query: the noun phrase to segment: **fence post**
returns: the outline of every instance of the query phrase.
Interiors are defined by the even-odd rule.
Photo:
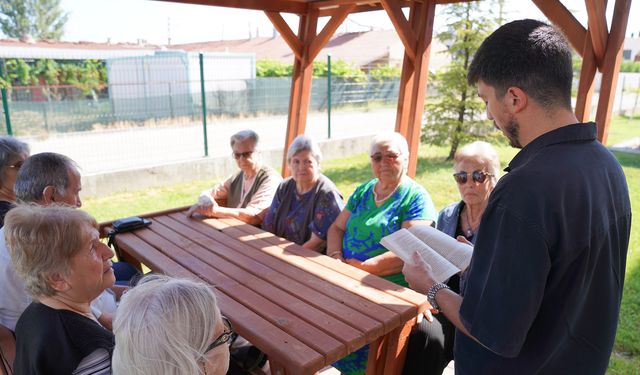
[[[624,99],[625,85],[626,75],[622,74],[622,83],[621,87],[620,96],[619,111],[618,115],[621,116],[623,115],[624,111],[623,105]]]
[[[331,108],[332,104],[331,89],[331,54],[327,54],[327,97],[328,131],[327,139],[331,139]]]
[[[208,155],[208,150],[207,127],[207,123],[206,102],[205,83],[204,78],[203,57],[203,53],[199,53],[199,59],[200,77],[201,89],[202,111],[203,132],[204,136],[204,153],[206,158]]]
[[[11,136],[13,135],[9,110],[7,92],[6,88],[3,86],[0,91],[1,91],[2,101],[5,118],[7,134]],[[4,74],[5,68],[5,60],[3,59],[0,63],[0,79],[5,80],[5,72]],[[6,80],[8,83],[8,78]]]

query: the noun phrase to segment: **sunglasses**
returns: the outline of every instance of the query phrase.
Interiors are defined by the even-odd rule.
[[[495,175],[482,171],[476,170],[471,173],[471,176],[474,182],[480,183],[484,183],[487,177],[492,177]],[[465,184],[468,179],[468,172],[458,172],[453,174],[454,178],[458,184]]]
[[[225,327],[225,331],[214,340],[206,349],[205,353],[219,346],[230,342],[234,338],[235,334],[231,323],[226,316],[222,316],[222,320]]]
[[[381,162],[383,158],[391,162],[395,161],[400,155],[401,154],[390,153],[384,154],[384,155],[380,153],[376,153],[372,155],[370,155],[370,157],[373,161],[377,163]]]
[[[249,151],[240,153],[233,152],[232,154],[233,158],[237,160],[241,158],[247,159],[255,152],[253,151]]]

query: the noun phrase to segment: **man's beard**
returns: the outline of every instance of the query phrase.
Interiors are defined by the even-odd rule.
[[[512,116],[507,122],[504,127],[503,132],[509,141],[510,145],[515,148],[523,148],[519,140],[519,124]]]

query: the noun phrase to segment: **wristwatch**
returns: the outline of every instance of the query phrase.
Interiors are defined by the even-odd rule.
[[[440,308],[436,301],[435,297],[438,291],[442,289],[447,289],[451,290],[451,288],[447,285],[443,283],[436,283],[428,289],[427,296],[428,301],[431,305],[433,309],[441,310],[440,309]]]

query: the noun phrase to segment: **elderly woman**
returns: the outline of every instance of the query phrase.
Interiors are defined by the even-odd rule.
[[[226,373],[229,365],[229,352],[228,343],[233,334],[229,321],[221,315],[213,292],[208,285],[183,279],[177,279],[156,275],[143,277],[138,285],[125,294],[118,310],[114,323],[114,331],[116,338],[116,347],[113,357],[113,374],[143,375],[152,374],[176,375],[189,374],[222,375]]]
[[[0,136],[0,229],[4,224],[4,218],[7,212],[15,206],[16,197],[14,191],[14,186],[17,174],[22,164],[30,154],[29,146],[25,143],[11,136]]]
[[[189,217],[196,213],[209,217],[224,218],[236,218],[254,225],[260,224],[261,220],[259,214],[270,205],[277,188],[282,179],[276,171],[262,163],[261,155],[258,149],[259,136],[253,130],[243,130],[231,136],[230,143],[233,157],[241,171],[232,175],[211,189],[202,192],[197,203],[188,210]]]
[[[100,241],[97,223],[91,216],[82,211],[68,207],[52,206],[21,205],[14,208],[7,214],[5,230],[12,262],[18,274],[24,279],[26,288],[34,300],[22,314],[16,326],[16,353],[14,368],[15,374],[46,374],[108,373],[114,344],[113,334],[102,326],[92,313],[90,303],[115,281],[110,259],[114,255],[110,248]]]
[[[478,141],[466,145],[459,149],[454,156],[454,172],[453,176],[457,184],[462,200],[451,204],[443,209],[438,216],[437,229],[455,238],[461,236],[473,243],[475,242],[477,229],[491,193],[497,182],[500,168],[499,157],[495,149],[489,143]],[[455,333],[455,326],[442,314],[437,314],[433,323],[424,322],[414,328],[410,336],[404,374],[441,374],[446,366],[453,358],[453,349]],[[447,283],[457,294],[460,290],[460,275],[454,275]]]
[[[272,203],[266,212],[263,224],[263,229],[310,249],[320,252],[324,252],[329,227],[337,217],[343,205],[342,197],[333,182],[320,173],[320,163],[322,159],[322,155],[318,146],[313,140],[301,134],[292,143],[287,154],[287,159],[292,176],[280,184]]]
[[[399,133],[379,134],[373,138],[370,150],[372,170],[375,178],[357,187],[345,207],[329,230],[327,255],[344,261],[351,265],[401,285],[408,286],[401,272],[403,263],[396,255],[390,252],[380,244],[381,238],[398,230],[417,224],[431,225],[436,219],[436,210],[429,195],[425,189],[406,175],[409,153],[406,139]],[[368,346],[351,354],[333,365],[345,374],[356,374],[363,373],[367,362]]]

